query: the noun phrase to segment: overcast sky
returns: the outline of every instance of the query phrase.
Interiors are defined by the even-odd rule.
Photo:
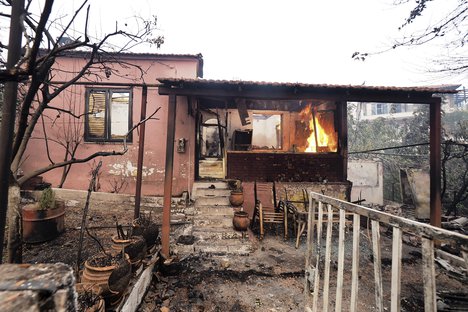
[[[160,32],[165,38],[165,43],[159,50],[146,48],[145,52],[175,53],[202,53],[204,57],[204,77],[212,79],[229,79],[346,84],[387,85],[397,86],[457,83],[466,83],[467,77],[437,77],[425,71],[431,67],[431,62],[435,57],[451,52],[439,46],[429,46],[409,49],[403,48],[374,56],[364,62],[352,60],[351,56],[354,51],[373,52],[385,49],[404,33],[397,30],[413,7],[415,0],[410,0],[410,5],[394,6],[392,0],[292,0],[288,1],[262,0],[209,1],[205,0],[168,1],[152,0],[91,0],[91,18],[90,33],[99,36],[115,28],[115,22],[123,23],[129,17],[136,15],[146,17],[157,14]],[[416,26],[420,28],[437,19],[457,0],[439,0],[429,4],[429,9]],[[59,16],[70,15],[81,0],[57,0],[54,15]],[[415,31],[412,27],[403,31]],[[80,28],[77,22],[74,27]]]

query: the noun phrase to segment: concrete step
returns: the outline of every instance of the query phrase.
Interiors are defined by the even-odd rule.
[[[215,215],[211,216],[201,216],[203,217],[198,216],[194,217],[193,222],[195,228],[200,227],[211,227],[232,228],[232,217],[221,215]]]
[[[204,197],[224,196],[230,196],[231,191],[230,189],[218,188],[214,189],[204,188],[198,188],[196,191],[197,198]]]
[[[204,196],[204,193],[209,194],[222,195],[224,194],[219,194],[214,190],[221,190],[225,192],[229,190],[229,188],[227,182],[221,181],[197,181],[193,183],[192,192],[192,199],[196,199],[200,196]]]
[[[229,198],[229,196],[217,196],[215,197],[198,197],[195,202],[195,207],[206,206],[225,206],[230,205]]]
[[[196,210],[197,215],[208,215],[206,216],[213,215],[225,215],[230,217],[231,219],[234,215],[234,211],[232,206],[219,205],[217,206],[201,206],[197,207],[197,212]]]
[[[216,188],[214,189],[228,189],[228,185],[227,182],[221,181],[195,181],[193,185],[193,189],[198,189],[209,188],[213,186]]]

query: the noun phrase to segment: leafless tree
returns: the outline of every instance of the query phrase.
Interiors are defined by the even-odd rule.
[[[397,30],[408,30],[412,25],[420,26],[421,30],[409,31],[410,35],[405,35],[395,40],[395,42],[386,49],[375,52],[357,52],[353,53],[352,57],[357,60],[363,60],[372,55],[383,53],[402,47],[427,45],[429,43],[437,43],[445,50],[450,52],[448,56],[441,56],[447,53],[441,53],[441,55],[435,62],[433,71],[441,73],[460,74],[465,74],[468,70],[468,55],[467,51],[468,35],[468,0],[458,0],[447,3],[443,0],[394,0],[394,5],[402,5],[408,3],[414,2],[414,7]],[[421,16],[432,13],[436,10],[435,3],[443,5],[453,5],[442,18],[426,25],[421,25]]]
[[[45,0],[40,14],[33,14],[31,8],[32,0],[24,0],[20,2],[15,0],[0,0],[0,18],[7,20],[15,18],[20,21],[21,31],[11,30],[10,38],[17,36],[17,41],[22,38],[22,54],[13,65],[0,57],[0,82],[20,81],[19,89],[12,92],[18,94],[17,107],[18,116],[15,127],[10,168],[15,182],[20,185],[31,178],[57,168],[63,168],[62,186],[72,164],[87,162],[98,157],[122,155],[127,152],[126,139],[123,139],[122,149],[115,151],[99,151],[81,158],[75,158],[75,153],[82,139],[81,129],[77,128],[70,128],[54,140],[64,147],[64,157],[58,161],[49,156],[49,164],[41,168],[36,168],[30,172],[24,172],[23,176],[18,175],[28,145],[33,136],[33,131],[49,114],[44,114],[48,110],[52,110],[70,127],[77,123],[69,122],[70,120],[84,118],[85,113],[81,112],[71,105],[67,109],[51,105],[52,101],[60,95],[72,91],[74,84],[81,79],[97,81],[108,75],[123,76],[116,68],[136,68],[141,76],[133,79],[144,80],[145,69],[119,59],[119,53],[128,52],[136,46],[145,43],[160,47],[165,39],[157,34],[157,17],[147,20],[135,16],[135,24],[131,26],[116,24],[113,31],[96,39],[88,34],[90,7],[87,0],[83,0],[78,9],[70,14],[67,21],[65,16],[54,20],[51,16],[54,0]],[[56,66],[58,58],[64,55],[71,54],[76,51],[87,54],[86,62],[82,68],[72,72],[66,72],[68,80],[58,83],[53,78],[63,70]],[[83,28],[79,35],[72,35],[72,26],[83,20]],[[42,138],[48,152],[48,144],[54,139],[48,136],[45,127]],[[4,213],[3,202],[0,206],[0,226],[3,235]],[[131,128],[127,135],[156,114],[158,110]],[[0,49],[9,51],[11,42],[7,44],[0,42]],[[2,130],[10,136],[9,131],[13,126],[9,118],[10,127],[5,127],[2,123]],[[13,14],[12,7],[22,9],[18,15]],[[118,38],[120,45],[110,44]],[[60,29],[59,33],[55,33],[52,29]],[[0,179],[4,180],[4,169]],[[4,238],[0,235],[1,243]]]

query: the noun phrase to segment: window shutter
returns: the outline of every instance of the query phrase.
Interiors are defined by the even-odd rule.
[[[106,93],[103,91],[89,91],[88,106],[88,133],[90,137],[99,138],[105,138],[105,131],[106,109]]]

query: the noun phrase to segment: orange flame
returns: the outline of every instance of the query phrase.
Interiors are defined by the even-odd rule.
[[[307,145],[305,151],[310,153],[325,152],[337,152],[337,134],[334,128],[334,115],[332,111],[312,111],[312,105],[308,104],[299,114],[302,120],[308,120],[308,127],[310,131],[310,135],[307,139]],[[315,116],[315,123],[313,116]],[[317,132],[315,135],[315,129]]]

